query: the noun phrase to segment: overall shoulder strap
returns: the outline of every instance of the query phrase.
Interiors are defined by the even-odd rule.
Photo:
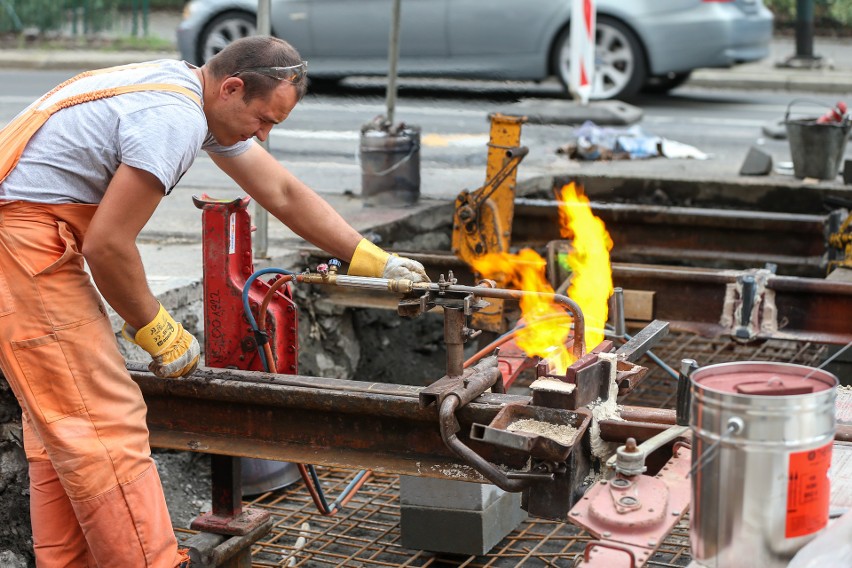
[[[5,179],[18,163],[25,148],[31,138],[55,112],[79,104],[132,92],[151,91],[164,91],[182,94],[189,98],[201,107],[203,103],[196,94],[187,88],[167,83],[149,83],[112,87],[71,96],[61,100],[44,109],[39,110],[39,105],[61,89],[71,83],[85,77],[126,69],[156,66],[155,62],[135,65],[116,67],[84,72],[64,82],[39,99],[38,103],[32,106],[0,131],[0,184]]]
[[[61,100],[40,112],[45,112],[51,115],[59,110],[79,104],[111,97],[118,95],[132,92],[151,91],[163,91],[179,93],[184,95],[192,100],[201,107],[201,101],[199,96],[187,88],[172,84],[164,83],[148,83],[144,84],[127,85],[107,88],[71,96]]]

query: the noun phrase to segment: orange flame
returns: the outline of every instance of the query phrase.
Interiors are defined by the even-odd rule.
[[[560,197],[560,220],[561,236],[572,239],[572,249],[567,260],[572,272],[568,295],[581,306],[585,319],[586,330],[585,335],[586,345],[591,348],[598,345],[604,338],[603,330],[608,318],[608,300],[613,292],[613,288],[610,255],[613,245],[611,238],[602,220],[594,215],[591,210],[589,199],[571,183],[563,187]]]
[[[603,329],[608,313],[608,299],[613,290],[609,258],[612,242],[601,220],[592,215],[588,199],[577,192],[573,183],[564,187],[561,193],[560,216],[561,234],[565,237],[573,237],[571,250],[568,255],[568,265],[572,273],[568,294],[580,307],[584,314],[586,327],[585,340],[587,348],[592,348],[603,340]],[[565,343],[570,344],[570,314],[547,296],[523,295],[520,301],[522,319],[530,325],[519,330],[515,342],[529,356],[538,356],[547,360],[552,369],[562,372],[575,360]],[[545,276],[546,261],[532,249],[523,249],[516,254],[504,253],[491,253],[474,260],[473,268],[484,277],[498,281],[505,287],[552,295],[554,291]]]

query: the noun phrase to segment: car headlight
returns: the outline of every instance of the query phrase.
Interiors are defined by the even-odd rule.
[[[200,2],[193,0],[185,4],[182,16],[184,20],[189,19],[193,13],[197,10]]]

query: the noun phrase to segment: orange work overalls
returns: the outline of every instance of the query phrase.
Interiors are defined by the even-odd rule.
[[[158,473],[150,454],[145,404],[141,392],[128,374],[102,301],[84,268],[82,241],[97,205],[75,204],[51,205],[18,201],[0,202],[0,367],[23,410],[24,445],[29,465],[34,550],[39,568],[114,567],[173,568],[181,561]],[[40,111],[39,106],[63,86],[82,77],[119,68],[84,73],[58,86],[0,132],[0,183],[16,165],[29,139],[54,112],[73,105],[128,92],[147,90],[165,90],[184,94],[200,104],[198,97],[186,88],[167,84],[146,84],[118,87],[71,97]]]

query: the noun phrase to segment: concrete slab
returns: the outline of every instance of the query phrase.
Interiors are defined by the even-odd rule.
[[[454,554],[479,555],[487,553],[508,534],[527,518],[527,514],[520,507],[521,497],[520,493],[504,493],[483,510],[471,510],[428,507],[402,506],[400,510],[400,527],[402,546],[406,548],[424,550]]]
[[[536,124],[550,124],[573,125],[581,124],[587,121],[591,121],[599,125],[620,126],[633,124],[641,120],[644,112],[638,107],[619,101],[592,101],[587,105],[583,105],[577,102],[566,100],[523,99],[517,103],[506,106],[502,112],[509,115],[522,115],[527,117],[529,123]]]
[[[403,507],[411,506],[434,507],[438,504],[452,505],[455,509],[482,511],[493,503],[505,492],[493,485],[450,480],[404,476],[400,476],[400,502]]]

